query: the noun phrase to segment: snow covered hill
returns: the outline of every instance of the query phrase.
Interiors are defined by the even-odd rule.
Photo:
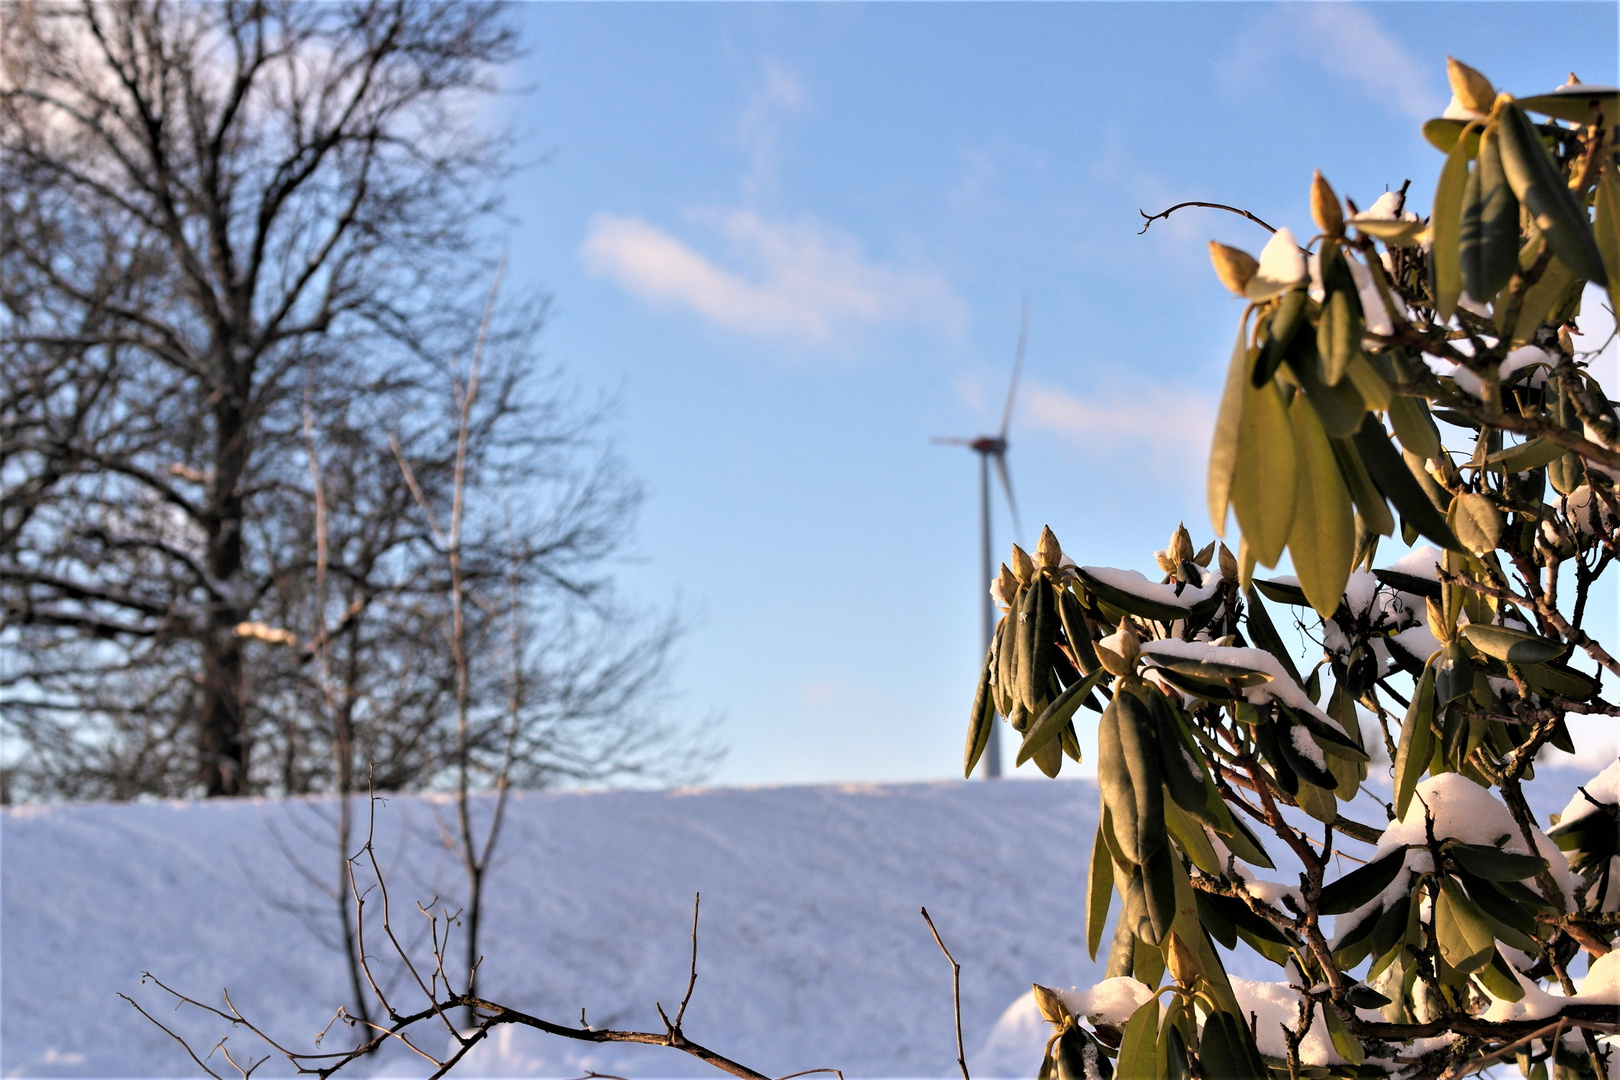
[[[676,1003],[685,985],[693,892],[703,893],[698,985],[685,1022],[691,1037],[773,1075],[832,1065],[853,1076],[946,1077],[955,1073],[949,970],[917,912],[925,904],[963,966],[964,1035],[978,1075],[1029,1075],[1044,1036],[1015,1010],[992,1039],[996,1021],[1035,981],[1084,985],[1097,971],[1084,955],[1080,903],[1097,802],[1094,786],[1079,782],[1002,782],[515,795],[489,888],[481,989],[530,1012],[569,1022],[585,1007],[592,1024],[658,1026],[653,1002]],[[237,1006],[294,1040],[312,1037],[347,996],[333,906],[293,866],[298,861],[324,885],[336,876],[327,801],[16,807],[0,818],[0,943],[0,1072],[7,1076],[196,1076],[179,1046],[115,996],[119,991],[166,1010],[162,997],[138,983],[141,970],[211,1003],[228,987]],[[669,1050],[588,1046],[510,1029],[458,1075],[566,1077],[590,1069],[641,1077],[702,1075],[703,1066]],[[448,807],[425,797],[401,797],[379,812],[379,839],[399,922],[415,926],[414,903],[437,895],[456,905],[460,882],[433,820]],[[228,1030],[187,1013],[158,1013],[206,1049]],[[371,1073],[422,1075],[419,1064],[392,1055]],[[249,1038],[238,1032],[227,1045],[240,1056]]]

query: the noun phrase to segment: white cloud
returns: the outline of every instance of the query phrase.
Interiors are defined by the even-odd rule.
[[[1397,112],[1419,120],[1437,115],[1446,102],[1440,70],[1421,63],[1385,31],[1369,7],[1352,3],[1324,2],[1275,6],[1265,10],[1239,42],[1223,74],[1250,93],[1267,90],[1268,70],[1285,61],[1309,61],[1359,86],[1366,96]]]
[[[738,122],[738,133],[749,153],[749,166],[742,179],[743,193],[751,200],[774,189],[781,155],[780,138],[783,118],[806,108],[810,103],[810,95],[803,81],[793,69],[781,61],[768,59],[763,63],[761,83]]]
[[[1175,385],[1136,387],[1126,394],[1111,390],[1084,399],[1057,387],[1027,380],[1020,392],[1018,426],[1046,431],[1087,452],[1149,459],[1158,468],[1194,468],[1201,476],[1213,428],[1214,402],[1189,387]]]
[[[893,268],[868,260],[855,238],[808,220],[791,223],[771,222],[750,211],[733,211],[712,220],[733,266],[724,265],[664,230],[641,219],[602,213],[592,218],[581,252],[588,273],[611,280],[648,303],[665,308],[687,308],[712,324],[751,335],[827,342],[840,330],[854,325],[909,321],[943,322],[951,328],[961,324],[963,306],[940,277],[926,272]]]

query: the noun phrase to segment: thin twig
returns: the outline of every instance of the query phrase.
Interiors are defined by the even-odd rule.
[[[180,1044],[196,1064],[211,1077],[221,1080],[225,1080],[212,1070],[199,1058],[183,1037],[177,1034],[155,1018],[149,1013],[135,1000],[127,995],[118,992],[118,997],[122,998],[156,1026]]]
[[[966,1062],[962,1031],[960,996],[960,964],[954,958],[946,946],[925,907],[921,907],[919,912],[928,926],[936,943],[952,967],[953,995],[953,1004],[958,1063],[964,1080],[972,1080]]]
[[[1249,211],[1224,204],[1200,201],[1187,201],[1172,206],[1165,210],[1151,216],[1139,209],[1139,214],[1146,220],[1138,235],[1144,234],[1155,220],[1166,219],[1177,210],[1188,207],[1212,208],[1227,211],[1241,216],[1259,225],[1274,234],[1278,230]]]
[[[695,892],[691,937],[691,957],[689,971],[689,979],[685,992],[678,1008],[673,1029],[680,1031],[685,1012],[693,993],[697,976],[698,934],[698,923],[701,894]]]

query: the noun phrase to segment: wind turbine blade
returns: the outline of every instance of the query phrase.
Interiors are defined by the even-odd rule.
[[[930,439],[931,444],[946,445],[968,446],[972,444],[973,440],[968,438],[956,437],[935,437]]]
[[[1022,527],[1005,460],[1005,454],[1004,451],[993,453],[994,461],[998,476],[1008,502],[1014,524],[1015,536],[1023,536]]]
[[[1014,406],[1017,389],[1025,354],[1027,339],[1028,304],[1027,298],[1022,302],[1019,338],[1015,353],[1015,362],[999,434],[999,438],[1006,439]]]

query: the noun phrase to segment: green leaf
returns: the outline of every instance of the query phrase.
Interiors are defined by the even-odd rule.
[[[1499,133],[1489,129],[1482,139],[1476,166],[1468,177],[1459,234],[1459,253],[1465,289],[1479,303],[1489,302],[1509,280],[1517,268],[1519,245],[1519,204],[1503,170]]]
[[[1465,888],[1469,898],[1477,904],[1490,922],[1492,933],[1496,940],[1531,954],[1538,951],[1534,936],[1536,930],[1534,919],[1527,909],[1502,893],[1493,884],[1459,869],[1455,875]]]
[[[1342,379],[1335,385],[1328,381],[1323,360],[1312,338],[1306,348],[1297,348],[1288,359],[1289,367],[1329,436],[1337,437],[1350,435],[1356,430],[1367,407],[1353,380]]]
[[[1502,516],[1490,499],[1481,493],[1465,492],[1454,500],[1448,519],[1459,540],[1466,549],[1477,554],[1493,551],[1500,542],[1504,524]]]
[[[1442,707],[1467,696],[1472,692],[1475,680],[1474,664],[1465,650],[1458,642],[1452,642],[1443,648],[1435,665],[1435,696],[1437,705]]]
[[[1565,452],[1563,448],[1544,438],[1537,437],[1515,446],[1487,455],[1486,466],[1494,466],[1497,470],[1507,474],[1525,473],[1550,464]]]
[[[1278,367],[1285,357],[1291,342],[1305,320],[1308,296],[1304,287],[1284,292],[1276,301],[1258,361],[1252,366],[1251,381],[1255,387],[1263,386],[1273,378]]]
[[[1469,177],[1468,161],[1474,156],[1467,137],[1454,140],[1440,174],[1432,209],[1432,265],[1435,281],[1436,313],[1442,321],[1451,319],[1463,286],[1459,251],[1461,219]]]
[[[1320,913],[1334,915],[1348,913],[1366,904],[1383,892],[1403,869],[1407,847],[1403,846],[1348,873],[1323,887],[1320,896]]]
[[[1471,623],[1463,626],[1461,632],[1474,647],[1486,655],[1512,664],[1537,664],[1561,658],[1569,651],[1569,645],[1532,634],[1490,624]]]
[[[1167,622],[1186,618],[1191,610],[1190,605],[1173,604],[1159,599],[1134,593],[1094,576],[1087,567],[1075,567],[1076,571],[1088,591],[1106,603],[1127,613],[1141,618]]]
[[[986,659],[970,714],[964,759],[964,777],[971,777],[973,771],[993,735],[996,717],[991,694],[992,653]]]
[[[1231,486],[1231,503],[1244,537],[1260,563],[1274,567],[1284,550],[1293,521],[1297,463],[1294,429],[1276,383],[1257,388],[1243,380],[1244,399],[1237,463]]]
[[[1324,377],[1329,385],[1336,385],[1343,377],[1352,359],[1360,354],[1364,325],[1358,291],[1342,250],[1337,243],[1325,242],[1321,252],[1321,279],[1325,293],[1317,329],[1318,352],[1322,358]]]
[[[1216,876],[1224,873],[1225,869],[1210,842],[1203,826],[1192,818],[1171,799],[1163,803],[1166,827],[1189,859],[1204,873]]]
[[[1115,1073],[1117,1080],[1157,1080],[1157,1048],[1160,1005],[1155,995],[1137,1008],[1126,1024],[1120,1044]]]
[[[1199,1047],[1203,1076],[1225,1080],[1265,1080],[1270,1074],[1255,1045],[1247,1024],[1239,1017],[1223,1009],[1209,1015],[1202,1030]]]
[[[1565,120],[1577,125],[1592,124],[1592,109],[1594,105],[1601,109],[1609,125],[1615,124],[1620,117],[1620,93],[1609,87],[1570,83],[1548,93],[1519,99],[1517,103],[1520,108]]]
[[[1424,136],[1434,147],[1444,153],[1449,153],[1457,146],[1466,128],[1471,128],[1465,141],[1465,160],[1471,160],[1477,151],[1480,129],[1477,121],[1441,118],[1435,118],[1425,122],[1421,129]]]
[[[1538,279],[1525,293],[1514,325],[1508,335],[1510,345],[1520,345],[1531,340],[1551,314],[1563,306],[1571,292],[1579,289],[1583,282],[1559,259],[1554,257],[1549,262]],[[1505,306],[1501,315],[1506,314]]]
[[[1572,194],[1561,171],[1549,155],[1535,127],[1516,104],[1508,103],[1497,110],[1502,168],[1515,196],[1522,203],[1557,255],[1576,275],[1606,287],[1608,279],[1599,247],[1590,227],[1585,211]]]
[[[1022,766],[1061,734],[1082,703],[1107,673],[1100,667],[1089,676],[1071,685],[1051,703],[1027,730],[1017,755],[1015,766]]]
[[[1608,276],[1610,301],[1614,310],[1620,311],[1620,181],[1616,175],[1616,167],[1612,161],[1603,168],[1597,185],[1594,227],[1595,236]]]
[[[1446,846],[1447,853],[1466,871],[1486,881],[1519,881],[1534,877],[1548,867],[1546,860],[1538,856],[1508,852],[1499,848],[1451,840]]]
[[[1335,1010],[1326,1003],[1322,1003],[1321,1009],[1333,1046],[1340,1056],[1352,1065],[1360,1066],[1364,1060],[1364,1050],[1360,1041],[1351,1035]]]
[[[1259,838],[1253,830],[1235,815],[1230,815],[1228,819],[1231,827],[1230,831],[1222,833],[1223,841],[1231,852],[1239,859],[1251,865],[1273,870],[1275,867]]]
[[[1140,864],[1139,835],[1136,795],[1130,771],[1126,764],[1120,730],[1121,726],[1119,702],[1122,695],[1117,693],[1103,713],[1098,727],[1098,782],[1103,800],[1111,816],[1112,832],[1125,863],[1135,866]]]
[[[1444,515],[1432,500],[1406,461],[1393,445],[1383,425],[1377,417],[1370,414],[1364,418],[1353,439],[1369,474],[1377,486],[1390,500],[1403,519],[1420,533],[1443,548],[1462,550]]]
[[[1440,896],[1434,911],[1435,932],[1442,959],[1459,973],[1471,973],[1486,965],[1495,949],[1494,938],[1488,919],[1478,906],[1465,895],[1460,885],[1447,876],[1440,879]]]
[[[1403,448],[1426,460],[1438,457],[1441,451],[1441,442],[1438,429],[1429,413],[1425,398],[1408,395],[1396,395],[1391,402],[1388,412],[1391,424]]]
[[[1190,1069],[1184,1040],[1178,1028],[1172,1024],[1167,1023],[1165,1029],[1160,1035],[1157,1046],[1156,1063],[1157,1074],[1160,1080],[1190,1080]]]
[[[1478,972],[1477,976],[1492,997],[1509,1002],[1517,1002],[1524,997],[1524,987],[1516,977],[1511,967],[1498,950],[1494,950],[1490,962]]]
[[[1597,693],[1598,685],[1591,677],[1563,663],[1549,662],[1544,664],[1526,665],[1521,670],[1526,680],[1535,690],[1581,701],[1589,699]]]
[[[1216,422],[1208,466],[1207,495],[1212,525],[1216,536],[1225,536],[1226,521],[1239,459],[1243,416],[1250,386],[1247,376],[1251,369],[1246,344],[1247,328],[1246,321],[1240,326],[1230,361]]]
[[[1114,883],[1113,862],[1105,840],[1103,826],[1100,821],[1091,854],[1088,879],[1087,940],[1089,955],[1094,961],[1111,904]],[[1108,812],[1105,807],[1102,812],[1105,816]]]
[[[1293,523],[1287,543],[1301,587],[1317,614],[1329,619],[1338,608],[1350,573],[1356,543],[1352,503],[1333,449],[1314,412],[1297,398],[1291,408],[1296,446],[1300,449],[1300,467]]]
[[[1229,899],[1205,892],[1199,890],[1195,897],[1200,924],[1228,950],[1235,948],[1237,937],[1235,928],[1216,900]]]
[[[1381,536],[1391,536],[1395,530],[1394,520],[1382,494],[1373,483],[1353,446],[1348,439],[1339,438],[1330,440],[1336,461],[1356,509],[1369,530]]]
[[[1403,722],[1395,765],[1395,808],[1398,819],[1404,819],[1419,780],[1428,767],[1432,755],[1433,735],[1431,726],[1435,705],[1436,658],[1430,657]]]
[[[1346,1001],[1354,1007],[1366,1009],[1378,1009],[1391,1004],[1391,999],[1382,994],[1363,983],[1356,983],[1346,990]]]

